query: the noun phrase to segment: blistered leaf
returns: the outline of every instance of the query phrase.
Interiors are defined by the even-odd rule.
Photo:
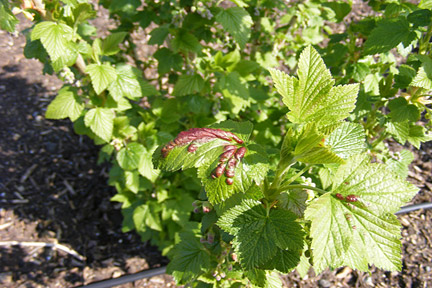
[[[258,145],[249,142],[248,140],[252,130],[252,125],[247,122],[239,123],[232,121],[226,121],[219,124],[214,125],[210,128],[195,128],[182,132],[172,141],[155,151],[154,160],[158,167],[163,170],[172,171],[194,167],[198,168],[198,175],[201,179],[203,183],[210,201],[213,203],[218,203],[223,200],[238,192],[245,192],[250,188],[253,183],[260,183],[265,176],[268,170],[268,161],[265,151]]]

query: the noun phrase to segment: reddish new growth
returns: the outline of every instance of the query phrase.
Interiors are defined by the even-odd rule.
[[[218,165],[215,169],[212,175],[213,178],[218,178],[225,174],[226,180],[225,180],[226,184],[230,185],[234,184],[235,168],[237,165],[245,155],[247,151],[246,147],[237,148],[237,146],[232,145],[228,145],[224,147],[224,152],[220,156]]]
[[[216,139],[220,139],[231,142],[233,140],[239,144],[243,144],[243,140],[238,137],[238,136],[231,132],[225,131],[219,129],[207,128],[193,128],[186,131],[180,132],[177,137],[162,148],[161,152],[164,159],[174,147],[179,146],[189,145],[187,149],[189,153],[194,153],[198,147],[197,144],[205,143]],[[230,147],[236,147],[231,145],[227,145]]]

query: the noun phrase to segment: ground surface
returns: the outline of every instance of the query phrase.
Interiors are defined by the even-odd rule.
[[[140,242],[139,237],[133,233],[121,233],[122,218],[119,206],[108,200],[116,192],[106,184],[108,166],[96,166],[98,149],[90,140],[75,134],[69,121],[49,121],[44,118],[44,111],[62,83],[55,78],[42,75],[42,66],[35,60],[28,60],[23,57],[24,36],[15,37],[1,30],[0,35],[0,278],[0,287],[72,287],[164,265],[168,262],[155,248]],[[403,225],[403,270],[399,273],[387,273],[374,269],[371,274],[360,273],[346,268],[326,272],[316,277],[312,273],[303,280],[295,273],[283,278],[286,287],[432,287],[432,211],[419,211],[398,217]],[[416,158],[411,168],[410,178],[421,190],[412,202],[417,203],[432,201],[432,145],[424,145],[421,151],[416,151]],[[120,287],[169,287],[172,283],[170,276],[159,276],[127,284]],[[69,249],[69,253],[48,247],[24,246],[13,246],[8,241],[57,243]]]

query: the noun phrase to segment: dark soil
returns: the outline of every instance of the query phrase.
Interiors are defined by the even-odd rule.
[[[23,57],[24,36],[16,37],[0,30],[0,239],[0,283],[2,287],[72,287],[168,264],[167,259],[161,256],[157,249],[141,242],[135,233],[121,233],[122,218],[119,206],[108,199],[116,193],[107,183],[108,166],[96,166],[98,149],[88,138],[76,135],[69,120],[53,121],[44,119],[44,111],[61,85],[60,81],[54,77],[42,74],[42,65],[35,60],[28,60]],[[399,217],[403,226],[403,270],[399,273],[387,273],[374,268],[370,274],[362,273],[346,268],[325,272],[315,277],[312,272],[305,280],[294,273],[282,278],[286,287],[432,287],[432,211],[417,211]],[[416,151],[416,158],[411,167],[410,180],[421,189],[412,203],[432,202],[432,161],[432,145],[424,145],[421,151]],[[120,287],[168,287],[173,285],[170,277],[164,275],[123,285]],[[57,243],[69,248],[72,252],[44,247],[13,245],[8,241]]]

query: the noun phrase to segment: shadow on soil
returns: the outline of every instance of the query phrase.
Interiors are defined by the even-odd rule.
[[[22,248],[18,246],[4,247],[0,248],[0,284],[8,276],[14,281],[22,280],[42,284],[62,271],[77,268],[76,272],[68,273],[65,280],[76,285],[83,281],[82,270],[87,266],[94,268],[114,265],[127,272],[130,268],[129,257],[143,257],[150,266],[168,263],[157,250],[141,242],[137,234],[121,232],[122,218],[119,205],[108,200],[115,194],[114,187],[108,186],[106,177],[109,165],[96,166],[98,149],[90,139],[74,134],[70,120],[48,121],[43,116],[47,106],[56,93],[44,90],[39,83],[28,83],[25,79],[8,76],[8,71],[15,71],[16,67],[4,67],[0,77],[0,173],[0,218],[1,223],[13,222],[11,226],[0,230],[0,239],[19,241],[44,241],[51,244],[54,240],[71,248],[84,257],[86,261],[81,261],[70,255],[48,249]],[[139,271],[148,267],[133,267]]]

